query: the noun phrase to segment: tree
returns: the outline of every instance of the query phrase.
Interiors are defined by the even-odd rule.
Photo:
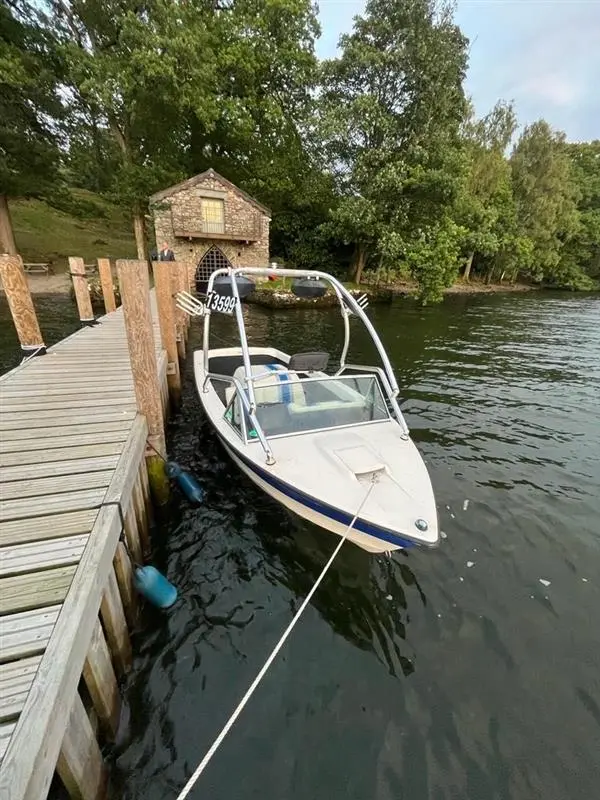
[[[356,17],[353,34],[341,37],[342,56],[324,64],[321,110],[324,145],[341,198],[328,223],[331,231],[355,247],[350,277],[359,282],[366,266],[404,262],[405,266],[414,263],[406,256],[412,247],[420,248],[423,240],[430,240],[428,228],[439,228],[455,198],[460,187],[462,166],[460,127],[466,108],[462,85],[466,62],[466,41],[453,21],[449,7],[430,0],[369,0],[364,17]],[[420,282],[423,276],[423,263],[413,273]],[[427,282],[429,295],[438,294],[440,289]]]
[[[472,115],[466,122],[464,128],[468,166],[464,190],[457,204],[457,220],[466,230],[463,243],[465,262],[463,278],[468,281],[474,264],[478,260],[490,262],[498,253],[508,249],[513,226],[514,208],[512,193],[510,166],[505,156],[505,152],[516,130],[516,119],[512,105],[498,102],[489,114],[477,121]]]
[[[144,213],[148,195],[169,183],[212,166],[269,203],[261,187],[268,186],[275,197],[299,184],[289,167],[298,161],[284,155],[298,151],[298,126],[309,101],[316,70],[313,41],[318,29],[314,10],[309,0],[243,0],[218,4],[197,0],[175,3],[163,0],[46,0],[52,10],[52,24],[59,35],[68,68],[74,122],[71,143],[72,164],[77,160],[98,183],[103,176],[97,165],[103,162],[113,168],[111,188],[119,202],[132,209],[139,258],[145,256]],[[120,157],[116,169],[113,164],[114,148],[107,147],[106,132],[110,133]],[[93,158],[85,158],[85,142],[96,150]]]
[[[36,11],[24,3],[18,12],[4,0],[0,0],[0,252],[17,253],[10,215],[8,202],[10,198],[46,197],[59,183],[60,152],[58,146],[58,123],[63,112],[58,92],[61,67],[52,38],[39,24]]]
[[[588,279],[600,279],[600,139],[587,143],[565,143],[565,151],[570,161],[572,175],[579,194],[577,205],[579,213],[578,227],[563,249],[561,255],[561,269],[570,276],[570,284],[575,288],[592,288]]]
[[[132,211],[133,225],[139,258],[146,258],[144,215],[148,195],[157,189],[182,177],[185,142],[182,109],[192,108],[196,114],[210,120],[216,116],[217,97],[213,89],[215,69],[211,36],[197,7],[200,3],[170,3],[165,0],[47,0],[53,28],[61,42],[61,49],[67,68],[66,82],[73,96],[72,106],[92,120],[97,131],[109,130],[120,155],[118,167],[112,177],[112,191],[118,201]]]
[[[561,249],[578,227],[578,216],[576,204],[577,190],[572,174],[570,161],[564,146],[564,134],[553,131],[545,121],[541,120],[525,128],[514,149],[510,160],[514,195],[520,236],[527,237],[532,244],[534,257],[528,271],[535,281],[560,282]]]

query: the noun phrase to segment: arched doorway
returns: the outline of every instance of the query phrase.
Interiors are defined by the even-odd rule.
[[[219,247],[213,245],[205,253],[198,264],[195,275],[196,291],[200,293],[205,293],[210,275],[217,269],[233,267],[231,263]]]

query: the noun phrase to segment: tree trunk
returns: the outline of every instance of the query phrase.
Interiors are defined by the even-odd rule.
[[[148,257],[145,233],[144,216],[142,212],[138,210],[134,211],[133,218],[133,224],[135,239],[136,240],[137,254],[138,259],[147,261]]]
[[[139,260],[148,260],[145,232],[144,216],[139,203],[135,203],[133,211],[133,225],[137,251],[137,256]],[[109,122],[111,130],[121,151],[123,162],[126,167],[133,163],[132,155],[128,140],[122,129],[114,118],[109,117]]]
[[[468,281],[470,280],[470,275],[474,257],[474,252],[472,251],[469,255],[466,262],[463,275],[463,280]]]
[[[353,261],[351,267],[351,274],[350,276],[353,283],[360,284],[364,268],[366,264],[367,255],[365,247],[361,243],[357,243],[353,257]]]
[[[12,255],[17,255],[17,251],[8,203],[8,199],[5,194],[0,194],[0,253]]]

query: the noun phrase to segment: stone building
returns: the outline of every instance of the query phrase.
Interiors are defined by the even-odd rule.
[[[150,207],[154,221],[157,249],[166,241],[174,252],[176,260],[188,263],[191,282],[195,280],[198,288],[203,290],[211,272],[218,268],[232,266],[269,266],[269,234],[270,210],[213,170],[209,170],[151,196]]]

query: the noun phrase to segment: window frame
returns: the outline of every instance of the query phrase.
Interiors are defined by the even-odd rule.
[[[226,230],[226,218],[225,199],[221,198],[207,197],[201,196],[200,201],[200,209],[202,228],[203,233],[221,235],[225,234]],[[210,221],[205,218],[205,208],[209,208],[212,204],[213,209],[218,206],[222,212],[221,216],[222,230],[208,230],[208,226],[215,226],[220,223],[214,221]]]

